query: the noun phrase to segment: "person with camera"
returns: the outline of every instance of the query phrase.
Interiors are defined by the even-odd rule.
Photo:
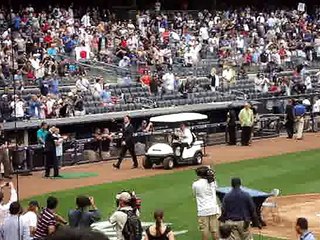
[[[57,214],[56,211],[58,204],[58,199],[52,196],[49,196],[47,200],[47,204],[46,208],[43,209],[39,216],[39,217],[36,230],[34,236],[34,240],[42,240],[51,235],[56,231],[60,223],[61,224],[67,224],[67,221]]]
[[[1,190],[0,195],[0,228],[3,226],[4,220],[8,215],[9,217],[9,210],[11,203],[12,203],[18,200],[18,195],[16,190],[12,182],[7,182],[9,183],[5,183],[0,186]],[[4,197],[3,190],[5,187],[9,187],[11,193],[10,196],[10,200],[6,203],[4,203]]]
[[[129,150],[129,152],[132,157],[133,163],[133,167],[131,168],[138,168],[138,163],[135,151],[135,142],[133,134],[134,134],[134,128],[132,124],[131,123],[131,117],[127,115],[127,116],[124,117],[124,124],[122,130],[121,148],[120,155],[116,164],[113,164],[113,167],[117,169],[121,169],[120,168],[122,161],[126,154],[127,150]]]
[[[218,221],[218,217],[220,213],[220,208],[217,201],[216,191],[217,183],[216,185],[215,175],[214,171],[210,167],[202,166],[196,169],[196,174],[199,179],[193,183],[192,187],[194,195],[196,199],[197,205],[198,218],[199,228],[202,233],[202,240],[208,240],[211,234],[213,239],[218,239],[218,229],[219,225]]]
[[[225,225],[231,228],[231,235],[232,239],[243,240],[249,240],[253,239],[250,230],[250,223],[252,222],[261,229],[261,225],[259,222],[255,206],[253,201],[250,195],[241,189],[241,180],[238,178],[233,178],[231,181],[232,190],[228,193],[225,196],[222,203],[222,212],[219,220],[222,222],[222,225]]]
[[[96,208],[95,202],[93,197],[81,196],[77,196],[76,201],[77,209],[73,210],[70,210],[68,214],[69,222],[69,226],[73,228],[89,228],[91,224],[100,220],[101,216],[100,212],[97,207]]]
[[[5,218],[3,226],[3,240],[21,240],[19,239],[26,240],[31,240],[30,235],[30,230],[27,224],[26,224],[21,216],[22,212],[22,208],[20,204],[21,203],[15,201],[15,202],[11,203],[9,209],[10,215]]]
[[[110,223],[114,225],[117,235],[117,240],[141,240],[143,231],[140,219],[139,218],[140,214],[136,205],[137,201],[136,197],[132,193],[126,192],[119,193],[116,198],[117,200],[117,209],[109,219]]]

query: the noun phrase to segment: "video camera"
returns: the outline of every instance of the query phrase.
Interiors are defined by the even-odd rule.
[[[134,191],[130,192],[132,191],[123,191],[119,193],[116,196],[116,207],[119,208],[119,202],[120,194],[124,192],[126,192],[130,194],[131,196],[131,198],[129,202],[129,207],[130,205],[133,209],[134,210],[139,210],[140,212],[141,207],[142,199],[138,197],[137,196]]]
[[[201,178],[206,179],[208,182],[209,183],[215,182],[216,178],[215,177],[215,171],[210,168],[211,167],[206,166],[202,166],[198,168],[197,167],[196,172],[197,176]]]

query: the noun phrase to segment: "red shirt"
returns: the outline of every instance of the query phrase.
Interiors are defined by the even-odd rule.
[[[144,75],[141,77],[141,81],[143,82],[143,84],[150,86],[151,81],[151,77],[148,75]]]
[[[122,40],[121,43],[121,47],[123,48],[127,48],[127,41],[126,40]]]
[[[46,43],[52,43],[53,39],[50,35],[46,35],[48,36],[45,36],[44,41]]]

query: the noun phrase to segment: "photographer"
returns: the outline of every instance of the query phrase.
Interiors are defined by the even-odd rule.
[[[128,192],[123,192],[119,194],[118,193],[117,197],[117,209],[109,219],[110,223],[114,225],[117,233],[117,240],[141,240],[142,236],[142,227],[141,222],[139,219],[139,212],[136,203],[136,199],[134,195]]]
[[[17,192],[12,182],[7,182],[9,183],[5,183],[0,186],[1,187],[0,198],[0,226],[2,226],[4,222],[4,220],[9,214],[9,210],[10,204],[18,200]],[[9,187],[11,193],[10,200],[6,203],[4,203],[4,194],[2,191],[5,187]]]
[[[97,208],[93,197],[82,196],[78,196],[76,199],[77,210],[70,210],[68,214],[70,227],[75,228],[89,228],[91,224],[100,220],[101,216],[100,212]],[[91,208],[91,210],[88,209]]]
[[[202,233],[202,240],[208,240],[211,234],[213,239],[218,239],[218,216],[220,213],[220,208],[217,202],[216,191],[216,187],[215,174],[213,170],[206,166],[203,166],[196,169],[196,173],[199,179],[193,183],[192,187],[194,195],[196,199],[197,204],[198,218],[199,228]]]

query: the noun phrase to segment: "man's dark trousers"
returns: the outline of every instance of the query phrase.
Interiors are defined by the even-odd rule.
[[[251,136],[251,129],[253,129],[249,126],[244,126],[242,127],[241,140],[241,144],[244,146],[248,146],[249,144],[249,143]]]
[[[54,177],[60,176],[59,175],[59,166],[58,161],[56,156],[56,152],[50,151],[48,152],[46,152],[45,161],[46,165],[45,166],[45,177],[49,177],[50,175],[50,171],[52,167],[54,170]]]
[[[237,141],[236,134],[236,126],[234,125],[230,125],[232,126],[228,126],[229,141],[228,142],[229,145],[236,145]]]
[[[287,121],[285,125],[288,137],[289,138],[293,138],[294,130],[294,122],[292,121]]]
[[[124,144],[126,145],[122,145],[121,148],[119,157],[118,161],[116,165],[117,165],[119,168],[121,164],[123,160],[123,159],[125,156],[127,151],[129,151],[129,152],[132,157],[133,162],[133,166],[136,167],[138,166],[138,163],[135,151],[135,145],[133,144]]]

